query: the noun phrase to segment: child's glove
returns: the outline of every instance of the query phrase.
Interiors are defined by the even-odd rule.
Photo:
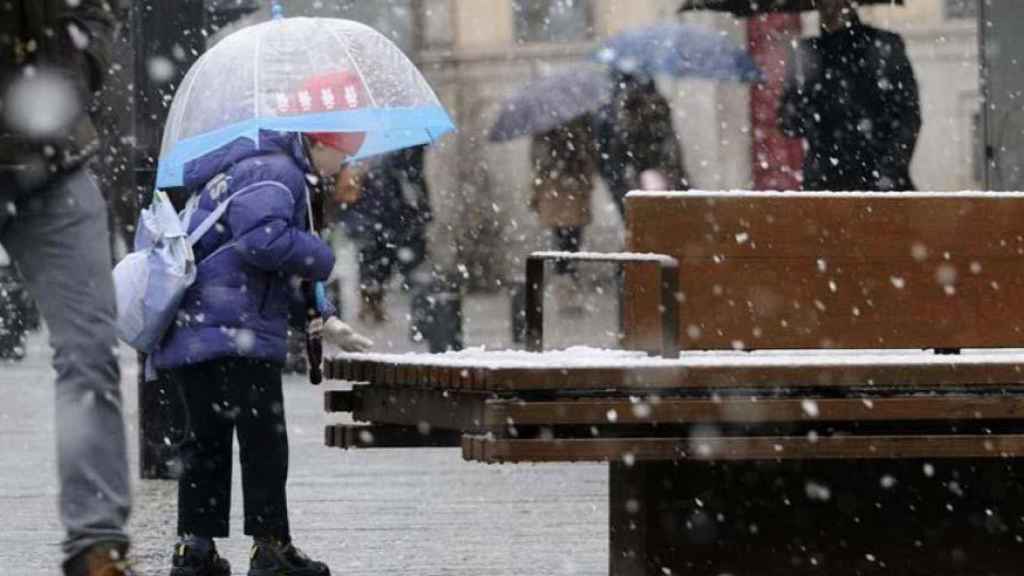
[[[368,350],[373,346],[373,342],[364,336],[356,332],[348,325],[333,315],[325,321],[322,333],[322,339],[326,342],[331,344],[346,352],[363,352]]]

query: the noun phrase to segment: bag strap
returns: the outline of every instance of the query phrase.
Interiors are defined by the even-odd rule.
[[[232,195],[227,198],[216,207],[200,224],[189,236],[189,243],[194,246],[216,223],[224,214],[235,195]],[[197,200],[199,195],[196,195]]]
[[[187,231],[194,213],[197,211],[203,192],[209,192],[214,200],[227,189],[227,182],[226,173],[222,172],[213,178],[204,186],[203,191],[192,195],[180,215],[183,227]],[[194,246],[216,223],[224,214],[235,194],[231,194],[212,211],[189,236],[190,245]],[[216,193],[211,190],[216,186],[222,189]]]
[[[224,214],[232,200],[262,186],[275,186],[281,188],[286,192],[290,193],[289,189],[279,182],[267,180],[250,184],[234,192],[218,205],[189,236],[190,244],[194,246]],[[201,194],[194,194],[189,200],[181,215],[183,224],[187,230],[192,215],[198,206]],[[311,210],[311,206],[307,207]]]

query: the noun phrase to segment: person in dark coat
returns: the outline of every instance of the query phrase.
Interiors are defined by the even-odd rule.
[[[89,113],[108,73],[118,14],[114,11],[118,3],[107,0],[7,0],[0,3],[0,241],[20,270],[48,326],[56,375],[57,468],[60,488],[59,516],[67,534],[63,544],[65,574],[76,576],[123,576],[133,573],[126,560],[129,539],[125,529],[131,506],[131,499],[115,327],[116,312],[105,201],[88,166],[98,147],[97,132]],[[26,573],[12,565],[10,573]]]
[[[868,191],[888,191],[911,190],[915,188],[909,169],[921,125],[921,115],[917,82],[900,35],[862,24],[850,0],[819,0],[821,36],[800,40],[789,60],[779,114],[780,129],[789,136],[803,138],[807,145],[803,168],[803,186],[805,190]]]
[[[412,274],[427,258],[427,226],[432,220],[432,209],[425,174],[425,146],[419,146],[387,154],[366,163],[358,176],[354,191],[340,216],[341,223],[359,247],[360,290],[362,303],[359,318],[364,321],[385,322],[387,318],[385,307],[385,288],[396,271],[402,276],[405,289],[411,288],[415,282]]]
[[[594,125],[599,172],[620,212],[624,215],[624,200],[628,191],[641,189],[686,190],[690,187],[681,146],[673,125],[671,108],[668,102],[658,91],[653,79],[616,72],[614,79],[612,100],[596,113]]]

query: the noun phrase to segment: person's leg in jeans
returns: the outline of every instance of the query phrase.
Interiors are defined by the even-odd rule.
[[[229,533],[229,522],[233,452],[234,419],[239,410],[228,381],[232,360],[216,360],[174,370],[170,373],[182,395],[188,415],[188,433],[179,450],[183,467],[178,483],[178,532],[183,538],[193,536],[209,539],[227,537]]]
[[[58,472],[60,481],[59,513],[67,535],[62,547],[69,560],[97,544],[128,544],[124,528],[129,515],[131,500],[118,363],[114,352],[117,345],[115,326],[116,308],[111,271],[106,206],[91,176],[83,169],[46,189],[22,198],[17,204],[17,213],[0,231],[0,241],[17,263],[49,329],[50,342],[54,350],[53,365],[57,373],[56,392],[56,421]]]
[[[253,360],[237,360],[228,378],[228,384],[238,400],[237,433],[239,442],[245,519],[244,533],[255,538],[268,538],[284,542],[290,541],[286,491],[289,452],[284,413],[281,368],[275,364]]]

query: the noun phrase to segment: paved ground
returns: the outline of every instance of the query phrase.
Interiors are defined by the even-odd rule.
[[[503,467],[464,463],[456,450],[407,450],[344,452],[322,447],[322,428],[332,417],[321,412],[322,393],[295,376],[286,382],[286,399],[292,455],[289,495],[294,536],[307,552],[330,563],[335,574],[370,575],[524,575],[601,574],[607,571],[606,467],[590,465],[548,465]],[[29,357],[22,363],[0,365],[0,502],[4,520],[0,533],[0,575],[56,575],[61,535],[56,519],[52,391],[52,375],[44,336],[37,334],[29,342]],[[174,482],[138,481],[135,489],[137,503],[132,525],[143,575],[165,574],[174,537],[176,494]],[[465,305],[467,344],[508,345],[507,300],[500,296],[470,298]],[[550,345],[569,343],[609,344],[614,324],[606,296],[595,300],[600,306],[580,319],[549,322]],[[240,484],[236,472],[232,522],[235,536],[221,543],[222,554],[234,563],[236,575],[246,573],[248,542],[241,534]],[[138,420],[134,362],[126,350],[123,356],[125,398],[134,469]],[[402,302],[396,302],[393,325],[371,331],[381,349],[409,350]]]

